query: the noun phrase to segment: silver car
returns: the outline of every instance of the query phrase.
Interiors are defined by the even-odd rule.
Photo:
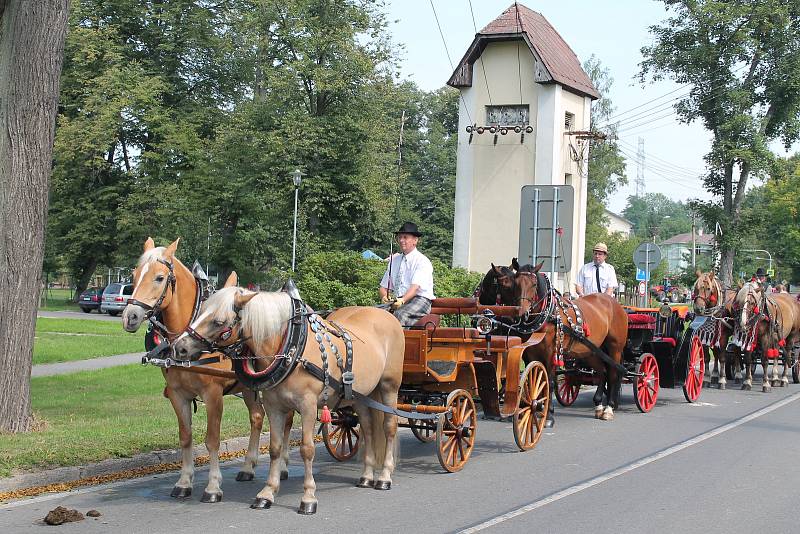
[[[102,296],[100,311],[107,313],[112,316],[117,316],[123,311],[127,304],[128,300],[131,296],[133,292],[133,284],[127,283],[111,283],[104,290]]]

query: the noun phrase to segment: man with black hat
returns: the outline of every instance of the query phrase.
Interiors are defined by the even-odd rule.
[[[381,281],[379,291],[383,303],[389,303],[394,314],[403,326],[413,326],[417,321],[431,311],[431,301],[435,298],[433,292],[433,268],[429,259],[416,248],[419,239],[422,235],[419,231],[416,224],[406,221],[395,234],[401,253],[394,254],[390,259],[387,269]],[[394,298],[390,298],[390,292],[394,292]]]
[[[614,267],[605,261],[608,255],[608,249],[606,243],[598,242],[593,249],[593,261],[584,265],[579,272],[576,283],[576,291],[579,297],[595,293],[602,293],[613,295],[615,290],[618,286],[617,278]]]

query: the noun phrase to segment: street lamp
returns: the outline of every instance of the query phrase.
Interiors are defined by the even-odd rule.
[[[298,208],[298,201],[299,189],[303,173],[299,169],[295,169],[292,174],[292,178],[295,189],[294,202],[294,219],[293,236],[292,259],[292,263],[291,265],[292,271],[294,274],[296,259],[297,222]]]

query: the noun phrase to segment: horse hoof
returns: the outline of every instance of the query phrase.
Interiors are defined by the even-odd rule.
[[[317,502],[301,502],[299,509],[297,511],[298,514],[305,515],[312,515],[316,513],[317,509]]]
[[[240,482],[243,481],[252,481],[254,478],[254,473],[241,471],[237,473],[236,478],[235,480]]]
[[[379,490],[390,490],[391,488],[391,481],[380,481],[380,480],[374,483],[374,489]]]
[[[545,428],[553,428],[555,424],[555,422],[553,418],[547,418],[545,422]]]
[[[185,487],[187,488],[175,486],[172,490],[170,496],[174,498],[178,498],[182,499],[190,497],[192,493],[192,487]]]
[[[600,419],[604,421],[612,421],[614,420],[614,416],[613,413],[603,413]]]
[[[212,493],[204,492],[201,498],[201,502],[206,503],[214,503],[221,502],[223,497],[222,492],[218,493]]]
[[[597,419],[601,419],[603,414],[603,409],[601,408],[596,408],[594,413],[594,417]]]
[[[281,471],[280,476],[280,480],[286,480],[289,478],[289,474],[288,470],[284,471]]]
[[[762,392],[764,393],[768,393],[771,391],[771,387],[768,385],[763,385],[762,388]]]
[[[746,391],[750,391],[751,389],[751,385],[747,384],[743,384],[741,388],[741,390]]]
[[[726,384],[724,383],[719,383],[718,386],[719,389],[722,390],[726,390]]]
[[[374,488],[375,486],[375,481],[373,480],[368,479],[365,477],[361,477],[356,485],[357,488]]]
[[[250,506],[251,509],[268,509],[271,507],[272,501],[268,500],[269,499],[261,498],[257,497]]]

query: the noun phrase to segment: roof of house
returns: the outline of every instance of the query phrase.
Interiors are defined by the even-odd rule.
[[[678,234],[671,237],[661,243],[662,245],[677,244],[692,244],[692,233],[681,233],[683,234]],[[697,234],[695,238],[696,243],[702,245],[714,245],[714,234],[705,234],[701,235]]]
[[[606,208],[604,208],[604,212],[606,216],[612,216],[633,226],[634,224],[633,222],[621,215],[611,211]]]
[[[601,98],[599,93],[582,67],[575,53],[544,16],[518,3],[514,3],[479,32],[447,83],[454,87],[467,87],[472,85],[472,65],[480,56],[488,42],[524,39],[534,57],[540,59],[547,72],[537,74],[537,83],[558,83],[578,94],[596,99]]]

